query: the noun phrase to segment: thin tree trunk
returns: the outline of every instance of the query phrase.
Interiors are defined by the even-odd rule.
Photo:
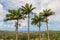
[[[29,13],[28,16],[28,40],[30,40],[29,29]]]
[[[23,30],[22,32],[22,40],[23,40]]]
[[[40,28],[42,27],[40,27],[41,25],[39,21],[39,40],[41,40],[41,32]]]
[[[16,27],[16,40],[18,40],[18,27]]]
[[[16,28],[16,40],[18,40],[18,21],[17,19]]]
[[[47,29],[48,39],[49,40],[50,40],[49,33],[48,26],[48,22],[46,22]]]

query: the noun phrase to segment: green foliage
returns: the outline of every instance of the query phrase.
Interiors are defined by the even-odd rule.
[[[23,19],[25,18],[24,14],[22,13],[20,9],[16,9],[18,10],[9,10],[9,14],[6,14],[6,17],[4,21],[12,20]]]
[[[5,31],[1,32],[0,30],[0,39],[10,40],[11,39],[15,40],[15,32],[3,32]],[[52,31],[48,32],[50,33],[50,39],[53,40],[60,40],[60,31]],[[39,36],[38,32],[31,32],[30,35],[30,39],[36,40],[34,39],[39,40]],[[22,40],[27,40],[27,36],[28,38],[27,34],[29,33],[19,33],[18,37],[19,35],[19,38],[17,39]],[[47,40],[47,32],[42,32],[42,40]]]
[[[50,9],[46,9],[42,11],[44,12],[43,13],[45,17],[47,17],[51,15],[52,15],[56,14]]]
[[[32,20],[31,24],[34,25],[32,24],[37,25],[39,26],[40,25],[41,27],[41,22],[44,22],[44,18],[45,19],[42,12],[38,13],[40,14],[34,16],[34,18],[32,18]]]
[[[31,14],[31,12],[34,13],[31,11],[35,9],[35,7],[32,7],[32,4],[29,5],[27,2],[24,7],[23,5],[20,9],[21,9],[23,13],[27,15],[27,14]]]

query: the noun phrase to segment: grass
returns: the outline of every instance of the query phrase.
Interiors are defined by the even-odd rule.
[[[6,31],[8,32],[2,31],[0,31],[0,39],[10,40],[11,39],[15,40],[15,32],[10,32]],[[50,39],[53,40],[60,40],[60,31],[50,31]],[[30,32],[30,40],[39,40],[39,37],[38,32]],[[19,40],[27,40],[28,36],[26,35],[29,33],[23,33],[23,34],[19,32],[19,36],[18,34]],[[41,40],[47,40],[47,33],[46,32],[42,32],[41,38],[42,36]]]

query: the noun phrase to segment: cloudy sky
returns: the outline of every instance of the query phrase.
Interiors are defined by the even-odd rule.
[[[34,5],[32,6],[37,8],[32,12],[36,12],[37,14],[44,9],[48,8],[46,9],[52,9],[55,13],[56,14],[50,17],[49,18],[49,30],[60,30],[60,0],[0,0],[0,30],[5,30],[12,31],[13,30],[14,32],[15,28],[14,25],[15,21],[11,21],[5,22],[3,21],[5,17],[6,14],[8,14],[8,10],[11,9],[17,9],[21,7],[21,6],[26,4],[27,3],[32,4]],[[27,19],[25,20],[23,20],[19,22],[21,25],[19,28],[19,32],[21,30],[22,31],[27,30]],[[38,27],[34,25],[30,25],[30,31],[34,30],[32,31],[37,30],[38,30]],[[41,30],[43,30],[41,31],[46,30],[46,26],[45,23],[42,23]]]

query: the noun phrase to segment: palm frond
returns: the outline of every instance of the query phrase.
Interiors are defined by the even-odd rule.
[[[26,18],[24,14],[22,12],[20,8],[16,10],[7,10],[11,13],[10,14],[6,14],[6,17],[4,21],[13,20],[22,19]]]
[[[30,8],[32,8],[32,4],[30,4]]]
[[[31,7],[31,11],[35,9],[36,7],[32,8]]]
[[[49,16],[55,14],[52,10],[51,12],[51,9],[45,9],[44,11],[43,9],[44,16],[48,17]]]
[[[21,9],[24,14],[26,14],[26,15],[31,13],[33,9],[34,11],[35,7],[32,7],[32,4],[29,5],[27,2],[24,7],[23,5],[21,8]]]

